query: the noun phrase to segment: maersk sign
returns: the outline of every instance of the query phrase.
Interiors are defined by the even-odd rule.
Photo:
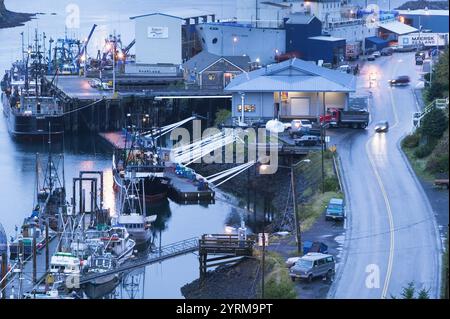
[[[431,47],[440,46],[444,46],[448,44],[448,33],[413,33],[407,35],[399,36],[398,43],[401,46],[407,46],[418,45],[422,44],[425,46]]]

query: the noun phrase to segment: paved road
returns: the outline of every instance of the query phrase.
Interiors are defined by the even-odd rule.
[[[372,91],[373,95],[371,105],[372,123],[366,131],[343,130],[335,133],[341,159],[347,197],[348,220],[343,260],[338,268],[335,282],[330,291],[329,298],[389,298],[400,295],[401,289],[414,280],[417,287],[430,289],[431,298],[439,298],[441,244],[433,213],[427,197],[409,165],[400,150],[400,139],[412,129],[412,113],[418,110],[412,90],[418,83],[420,67],[414,65],[414,53],[401,53],[388,57],[382,57],[374,62],[368,62],[363,69],[358,85],[358,92]],[[390,88],[386,81],[400,75],[408,75],[412,78],[411,86],[407,87]],[[392,129],[386,134],[375,134],[373,128],[376,122],[382,120],[389,120]],[[377,78],[373,86],[369,88],[369,74]]]

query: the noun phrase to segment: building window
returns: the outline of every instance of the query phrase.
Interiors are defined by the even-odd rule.
[[[256,112],[256,106],[254,105],[245,105],[244,108],[244,112],[248,113],[252,113]],[[242,105],[240,104],[237,109],[238,112],[242,112]]]

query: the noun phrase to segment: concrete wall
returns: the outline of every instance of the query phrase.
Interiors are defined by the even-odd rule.
[[[136,63],[149,64],[165,63],[178,65],[182,63],[182,26],[183,20],[177,18],[161,15],[153,15],[135,19],[136,45]],[[153,31],[160,31],[159,35],[154,33],[150,35],[149,28],[157,28]]]

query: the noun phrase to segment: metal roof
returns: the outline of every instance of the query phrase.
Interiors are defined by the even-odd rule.
[[[234,92],[274,92],[278,91],[293,92],[356,92],[356,78],[352,75],[329,69],[317,66],[315,63],[297,59],[293,59],[281,63],[268,66],[252,72],[242,74],[233,79],[230,84],[226,87],[225,91]]]
[[[376,36],[371,36],[373,37],[367,37],[366,40],[367,41],[377,44],[384,44],[390,42],[388,41],[383,39]]]
[[[326,41],[335,42],[339,41],[343,41],[347,40],[343,38],[339,38],[330,36],[317,36],[313,37],[309,37],[308,39],[313,40]]]
[[[287,17],[288,19],[286,23],[289,24],[307,24],[311,23],[314,19],[318,19],[316,16],[312,15],[308,15],[300,13],[295,13],[291,14]]]
[[[160,16],[164,16],[177,19],[184,20],[184,19],[180,17],[167,14],[163,13],[153,13],[149,14],[141,15],[138,16],[130,17],[131,21],[132,20],[145,17],[160,15]]]
[[[243,70],[244,71],[249,69],[249,64],[251,61],[248,56],[223,56],[223,57],[210,53],[207,51],[203,51],[198,54],[183,64],[183,69],[196,69],[200,73],[213,64],[223,58],[230,63]]]
[[[419,31],[418,30],[418,29],[397,21],[393,21],[395,22],[382,23],[378,26],[381,28],[385,29],[398,35],[403,35],[415,32]]]

